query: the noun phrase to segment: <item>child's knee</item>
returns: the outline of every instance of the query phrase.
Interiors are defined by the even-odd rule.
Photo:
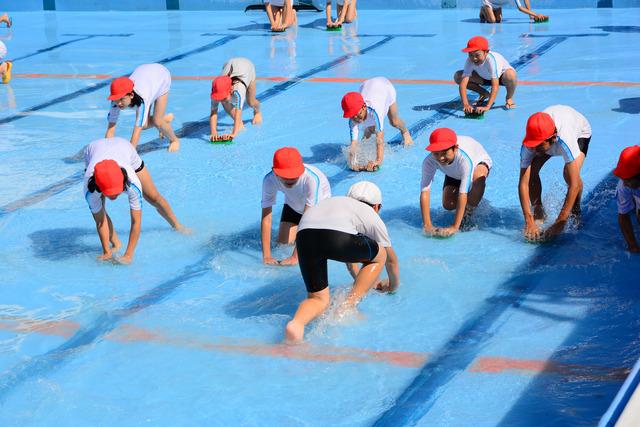
[[[462,80],[462,76],[463,72],[462,70],[459,70],[455,72],[453,78],[456,84],[460,84]]]

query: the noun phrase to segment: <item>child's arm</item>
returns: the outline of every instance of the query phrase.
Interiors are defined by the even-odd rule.
[[[545,238],[551,238],[559,234],[563,231],[565,226],[583,186],[580,176],[580,168],[575,160],[566,165],[566,167],[568,178],[568,188],[563,205],[558,216],[555,221],[545,232]]]
[[[213,140],[212,141],[218,136],[217,131],[217,103],[216,106],[211,108],[210,115],[210,140]]]
[[[327,26],[329,26],[333,24],[332,18],[332,14],[331,10],[332,6],[332,0],[327,0],[325,9],[327,22],[326,23]]]
[[[138,126],[134,126],[132,134],[130,141],[133,146],[136,147],[140,138],[141,133],[143,129],[142,127]]]
[[[265,7],[265,11],[268,17],[270,23],[271,29],[274,29],[276,26],[275,20],[272,8],[270,3],[266,3]]]
[[[141,220],[142,210],[135,210],[131,209],[130,212],[131,219],[131,223],[128,243],[124,255],[116,260],[120,263],[125,264],[130,264],[133,259],[135,249],[139,240],[141,228]]]
[[[349,3],[348,0],[345,0],[343,5],[341,11],[340,15],[335,23],[337,25],[341,25],[344,21],[345,20],[347,11],[349,7]]]
[[[635,237],[632,223],[631,214],[627,213],[628,214],[618,214],[618,221],[620,229],[627,244],[629,251],[633,253],[640,253],[640,248]]]
[[[278,261],[271,256],[270,240],[271,238],[272,214],[272,207],[262,208],[261,229],[261,238],[263,259],[263,263],[273,265],[277,265]]]
[[[526,7],[522,7],[521,5],[517,4],[517,7],[519,11],[528,15],[535,20],[546,18],[546,16],[539,14],[535,13],[531,8],[529,0],[524,0],[525,4]]]
[[[115,136],[116,123],[113,123],[109,122],[108,125],[107,132],[106,130],[105,138],[111,138]]]
[[[385,145],[384,136],[384,132],[382,131],[378,131],[380,132],[376,132],[376,161],[375,161],[373,166],[380,166],[383,160],[384,154],[384,143]]]
[[[98,256],[98,260],[104,261],[112,258],[112,252],[109,237],[109,227],[106,212],[104,208],[104,199],[103,201],[103,208],[97,213],[92,214],[96,224],[96,228],[103,251],[102,255]]]
[[[427,190],[422,191],[420,195],[420,205],[423,223],[423,228],[424,232],[428,233],[432,233],[434,229],[433,225],[431,221],[430,212],[430,189],[425,189]]]
[[[520,202],[525,222],[525,227],[524,234],[527,239],[537,239],[540,235],[541,231],[536,224],[531,210],[529,188],[530,175],[531,167],[529,167],[520,169],[519,186],[518,184]]]
[[[475,108],[476,113],[477,112],[484,112],[490,110],[490,109],[494,102],[497,96],[499,89],[499,78],[495,78],[491,79],[491,90],[489,98],[487,102],[486,106],[479,106]]]
[[[233,108],[232,113],[234,121],[233,132],[229,135],[233,138],[236,136],[243,124],[242,119],[242,110],[239,108]]]
[[[467,86],[469,81],[469,77],[467,76],[463,76],[461,83],[460,81],[459,89],[459,93],[462,101],[463,107],[464,112],[469,113],[473,112],[473,108],[469,103],[469,101],[467,95]]]

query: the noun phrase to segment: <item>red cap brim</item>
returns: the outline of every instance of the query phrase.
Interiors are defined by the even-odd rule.
[[[285,179],[292,179],[299,178],[304,172],[304,165],[299,165],[301,166],[290,168],[273,168],[273,172],[278,176]]]
[[[440,142],[438,143],[430,144],[425,148],[426,150],[431,152],[440,151],[453,147],[457,144],[456,143],[444,142]]]
[[[130,92],[123,92],[125,93],[117,94],[113,94],[106,99],[110,100],[117,100],[122,98]]]

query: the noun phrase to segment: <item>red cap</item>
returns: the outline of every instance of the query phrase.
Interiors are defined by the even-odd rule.
[[[232,81],[230,77],[225,75],[226,76],[219,76],[214,79],[212,83],[211,99],[218,101],[220,101],[228,97],[231,92],[232,85]]]
[[[450,148],[456,145],[457,141],[457,137],[456,133],[452,130],[448,128],[438,128],[433,131],[430,136],[429,140],[429,144],[425,149],[431,152],[445,150]]]
[[[358,113],[365,104],[365,102],[361,94],[357,92],[348,92],[342,99],[341,105],[344,113],[343,118],[351,118],[358,114]]]
[[[97,163],[94,168],[94,175],[95,181],[102,194],[106,196],[114,196],[124,192],[124,176],[119,165],[116,161],[109,159],[106,160],[103,160]]]
[[[108,100],[117,100],[123,97],[127,94],[132,92],[134,88],[134,82],[130,78],[126,77],[120,77],[115,79],[111,82],[110,91],[111,94],[108,98]]]
[[[301,154],[299,152],[296,148],[290,147],[284,147],[279,149],[274,153],[273,162],[273,172],[279,177],[287,179],[294,179],[300,177],[304,172],[304,166]]]
[[[526,134],[522,144],[527,147],[532,148],[537,146],[550,137],[555,133],[556,129],[555,123],[549,114],[542,112],[537,112],[530,116],[527,122],[526,129]]]
[[[639,174],[640,174],[640,146],[636,145],[637,146],[631,146],[626,148],[621,152],[617,166],[613,172],[617,176],[622,179],[629,179]]]
[[[489,43],[487,39],[481,36],[476,36],[469,39],[466,48],[462,49],[462,52],[470,52],[479,50],[488,51],[489,49]]]

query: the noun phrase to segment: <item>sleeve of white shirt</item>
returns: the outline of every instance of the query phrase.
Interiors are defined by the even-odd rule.
[[[635,204],[633,198],[632,191],[624,185],[622,180],[619,180],[616,190],[616,196],[618,212],[620,214],[627,214],[633,211],[635,207]]]
[[[276,201],[277,190],[274,184],[273,180],[274,178],[273,173],[268,173],[263,180],[262,191],[262,196],[261,207],[264,208],[272,207]]]
[[[459,193],[464,194],[468,193],[471,187],[472,181],[473,166],[470,159],[465,156],[461,165],[462,175],[460,184],[459,189]]]
[[[108,115],[107,120],[108,118],[108,123],[116,123],[118,120],[120,112],[120,110],[117,106],[115,102],[112,102],[111,105]]]
[[[242,110],[244,102],[241,95],[239,91],[235,90],[237,91],[233,91],[231,99],[231,102],[234,108],[241,110]]]
[[[486,59],[489,72],[489,74],[492,78],[493,79],[499,79],[500,76],[499,71],[497,60],[493,55],[489,54]]]
[[[535,155],[533,151],[533,150],[530,149],[523,145],[521,146],[520,155],[520,166],[523,170],[524,169],[528,168],[530,166]]]
[[[130,180],[127,190],[130,208],[132,210],[142,210],[142,192],[139,186],[139,182],[133,182],[137,180]]]
[[[429,190],[434,177],[437,170],[436,166],[432,160],[431,154],[423,161],[422,168],[421,192]]]
[[[318,203],[319,199],[320,184],[319,180],[316,176],[312,175],[307,177],[305,184],[305,206],[314,206]]]
[[[469,77],[472,75],[473,69],[473,62],[468,59],[467,59],[464,66],[463,71],[463,77]]]
[[[351,141],[358,141],[359,133],[359,125],[351,119],[350,120],[349,118],[348,123],[350,130],[350,135]]]
[[[84,179],[83,192],[84,195],[90,210],[94,214],[100,212],[103,206],[102,201],[102,196],[100,192],[94,191],[93,193],[89,192],[88,187],[88,183],[89,179],[88,177]]]
[[[136,171],[139,169],[142,164],[142,160],[137,151],[131,144],[130,147],[130,165],[133,170]]]
[[[147,124],[148,119],[149,115],[149,110],[150,106],[147,106],[144,101],[143,101],[139,107],[137,108],[136,115],[136,126],[141,127],[145,127]]]
[[[557,143],[560,144],[563,158],[565,163],[569,163],[576,159],[581,153],[578,145],[577,140],[572,144],[570,145],[561,138],[559,136],[557,139]]]
[[[384,247],[392,247],[390,239],[386,226],[380,217],[375,213],[375,218],[373,224],[372,231],[374,235],[373,238],[378,244]]]

